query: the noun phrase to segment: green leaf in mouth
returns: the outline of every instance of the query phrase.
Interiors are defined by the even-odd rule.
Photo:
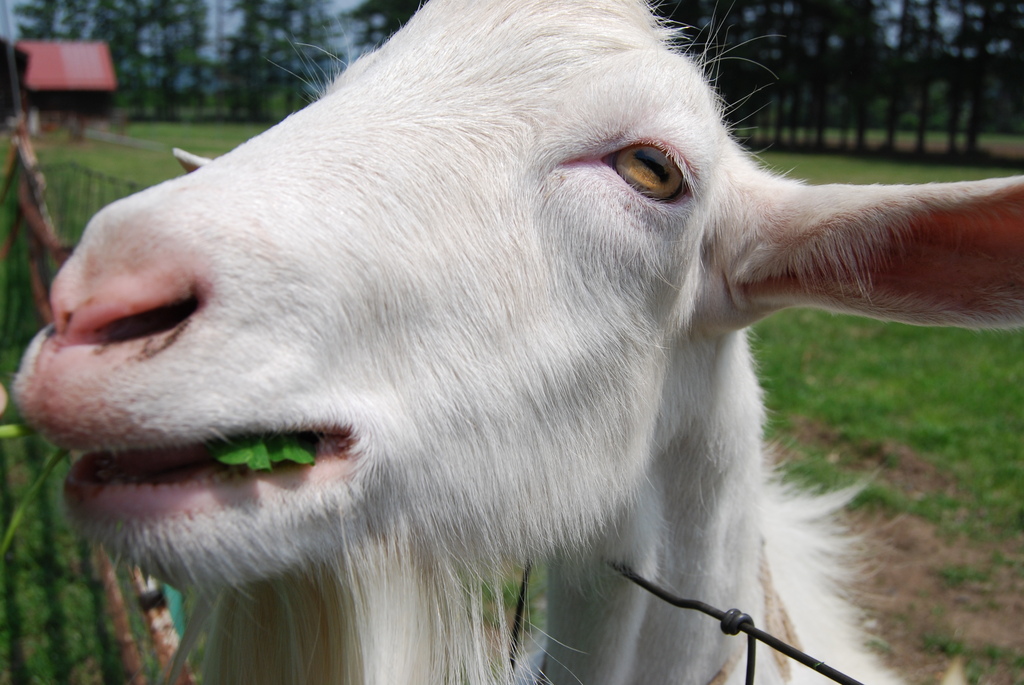
[[[303,464],[313,464],[315,460],[316,444],[309,434],[289,434],[283,435],[242,437],[206,444],[214,459],[226,465],[243,465],[255,471],[270,471],[275,463],[288,462]]]

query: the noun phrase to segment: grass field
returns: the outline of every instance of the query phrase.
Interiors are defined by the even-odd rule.
[[[979,152],[983,155],[1024,163],[1024,135],[983,133],[979,137],[978,146]],[[855,144],[853,131],[846,131],[846,136],[839,129],[825,129],[824,146],[829,150],[852,149]],[[925,137],[925,150],[929,155],[944,155],[948,153],[948,133],[939,131],[929,131]],[[917,146],[917,132],[910,130],[897,130],[894,141],[895,150],[903,154],[916,154]],[[882,151],[887,144],[888,134],[884,129],[870,129],[866,132],[865,143],[867,150]],[[815,145],[817,131],[810,129],[803,129],[798,132],[795,143],[788,133],[783,137],[784,141],[809,150]],[[774,139],[769,130],[755,128],[753,129],[740,129],[737,133],[740,137],[751,136],[751,147],[756,147],[761,144],[758,140]],[[962,134],[957,137],[958,150],[963,150],[966,146],[966,137]]]
[[[187,124],[139,123],[129,125],[124,132],[124,136],[153,144],[154,149],[143,149],[87,139],[79,142],[71,142],[62,130],[39,139],[36,143],[40,164],[44,167],[72,161],[99,172],[118,178],[134,181],[146,187],[182,174],[181,168],[171,153],[172,148],[178,147],[202,156],[215,156],[225,153],[263,130],[265,126],[244,124]]]
[[[1024,173],[1024,160],[1016,171],[1003,166],[964,166],[953,164],[918,161],[902,161],[880,160],[867,157],[852,157],[824,154],[769,153],[759,155],[763,162],[771,168],[795,178],[805,179],[816,184],[829,183],[843,183],[864,184],[887,183],[899,184],[914,183],[950,182],[998,177]]]
[[[757,325],[754,335],[771,414],[770,438],[778,444],[790,476],[818,489],[873,479],[856,506],[889,517],[920,516],[950,541],[967,537],[997,544],[1002,565],[1024,579],[1024,450],[1020,438],[1024,424],[1024,334],[914,328],[816,312],[786,311]],[[119,678],[116,648],[96,583],[90,579],[88,550],[69,533],[59,517],[58,485],[55,481],[0,570],[0,685],[27,683],[112,683]],[[74,161],[101,172],[149,185],[181,173],[169,150],[174,145],[206,156],[220,155],[260,131],[256,126],[144,124],[131,126],[127,135],[164,145],[166,151],[144,150],[93,141],[72,144],[60,135],[37,143],[42,166]],[[765,153],[761,157],[768,166],[812,182],[932,182],[1008,175],[1008,170],[846,158]],[[977,644],[934,629],[914,637],[924,652],[967,655],[972,682],[1024,683],[1024,643]],[[12,373],[20,350],[36,324],[16,283],[19,273],[7,263],[0,271],[4,282],[16,281],[1,304],[3,326],[2,371]],[[0,457],[0,511],[5,521],[41,462],[43,446],[27,441],[21,445],[4,445]],[[942,581],[961,590],[995,573],[993,564],[950,564],[938,571]],[[901,484],[909,463],[926,471],[936,487],[908,489]]]

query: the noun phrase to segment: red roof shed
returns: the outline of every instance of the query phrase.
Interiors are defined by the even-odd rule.
[[[117,81],[109,48],[106,43],[96,42],[19,41],[15,46],[29,57],[23,85],[27,94],[27,108],[30,114],[37,111],[43,128],[65,125],[78,132],[91,121],[108,121],[113,113],[114,94],[117,88]]]
[[[117,81],[109,49],[105,42],[67,42],[19,41],[16,46],[30,56],[24,85],[31,91],[117,91]]]

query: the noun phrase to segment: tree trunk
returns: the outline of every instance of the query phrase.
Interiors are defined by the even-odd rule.
[[[935,57],[934,53],[937,27],[937,0],[929,0],[927,11],[927,32],[923,57],[921,67],[922,71],[921,100],[919,105],[917,138],[915,150],[920,154],[924,154],[927,149],[927,136],[930,114],[932,78],[935,65]]]
[[[903,0],[899,25],[899,38],[892,65],[893,79],[886,120],[886,140],[884,148],[890,152],[895,149],[896,135],[901,108],[904,85],[905,59],[909,37],[912,18],[911,5],[911,0]]]
[[[992,9],[990,3],[986,2],[983,7],[981,30],[978,38],[977,53],[974,68],[971,73],[971,109],[966,136],[966,154],[975,154],[979,152],[979,135],[985,119],[985,105],[984,101],[985,87],[991,61],[991,55],[988,49],[988,44],[992,26]]]
[[[963,89],[959,73],[954,73],[950,82],[950,88],[948,110],[949,121],[947,127],[947,153],[952,156],[958,154],[958,145],[957,141],[959,132],[959,122],[962,110],[962,93]]]

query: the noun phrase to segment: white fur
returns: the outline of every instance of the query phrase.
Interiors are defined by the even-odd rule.
[[[490,636],[481,617],[480,583],[511,564],[546,562],[550,568],[545,673],[552,683],[708,683],[738,647],[706,617],[669,608],[614,575],[605,562],[624,562],[680,593],[726,608],[738,605],[763,624],[765,563],[805,650],[869,683],[894,682],[864,649],[854,613],[836,590],[843,543],[827,522],[837,503],[796,496],[774,485],[761,443],[762,404],[743,327],[783,306],[806,304],[922,323],[1017,325],[1022,319],[1021,180],[898,189],[809,188],[762,172],[732,141],[699,68],[676,52],[642,0],[433,0],[383,48],[355,63],[320,100],[259,137],[189,175],[116,203],[97,215],[54,288],[57,328],[40,336],[26,355],[16,386],[23,413],[57,443],[83,449],[165,448],[227,435],[349,427],[357,442],[349,462],[255,478],[246,501],[117,521],[84,505],[71,508],[87,535],[175,581],[219,589],[207,682],[507,683],[507,629]],[[691,191],[677,202],[659,203],[637,194],[604,160],[634,142],[659,145],[685,169]],[[192,293],[201,307],[174,332],[109,344],[84,343],[85,321]],[[783,681],[773,659],[761,658],[759,684]],[[792,683],[819,678],[795,664]]]

